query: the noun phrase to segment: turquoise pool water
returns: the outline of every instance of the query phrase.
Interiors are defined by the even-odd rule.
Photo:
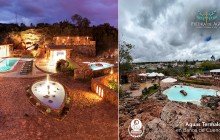
[[[168,89],[163,92],[163,93],[167,95],[169,100],[175,101],[186,102],[191,102],[196,104],[200,104],[200,100],[203,94],[204,95],[209,95],[216,96],[216,92],[218,95],[220,92],[216,90],[210,89],[196,88],[189,86],[182,86],[182,87],[179,85],[175,85]],[[180,93],[180,90],[183,90],[187,92],[187,96],[185,96]]]
[[[100,70],[112,67],[115,65],[104,62],[94,62],[89,64],[90,67],[93,71]]]
[[[6,58],[1,60],[0,61],[0,72],[6,72],[12,70],[12,69],[17,63],[19,59],[17,58]]]

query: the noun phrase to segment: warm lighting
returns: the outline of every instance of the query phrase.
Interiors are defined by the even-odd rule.
[[[49,74],[47,74],[46,83],[47,87],[49,84]]]
[[[9,57],[10,56],[10,52],[9,49],[10,51],[10,46],[8,45],[0,45],[0,57]]]
[[[38,44],[39,40],[40,42],[41,35],[37,34],[39,33],[33,32],[31,33],[21,33],[21,37],[24,42],[26,49],[32,50],[33,48],[31,47],[35,44]]]
[[[58,51],[50,51],[50,56],[48,65],[51,66],[56,66],[57,61],[59,61],[61,59],[66,60],[66,50],[60,50]]]
[[[49,78],[49,74],[47,74],[46,83],[45,81],[47,90],[48,96],[50,93],[50,89]]]
[[[103,89],[100,88],[102,87],[96,86],[96,92],[99,96],[103,98],[104,93]]]
[[[96,93],[98,93],[98,91],[99,87],[97,85],[96,87]]]
[[[114,72],[113,68],[111,68],[110,74],[113,74]]]
[[[104,92],[102,88],[101,95],[102,99],[103,98]]]
[[[99,86],[99,96],[101,96],[101,90],[102,90]]]
[[[96,103],[102,100],[103,99],[99,96],[95,94],[89,93],[87,93],[87,95],[86,93],[84,97],[88,100],[89,100],[93,101],[90,103]]]

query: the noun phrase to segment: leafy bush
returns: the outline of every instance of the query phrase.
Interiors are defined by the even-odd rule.
[[[66,71],[69,65],[69,62],[65,61],[67,60],[60,59],[58,62],[57,60],[56,69],[58,72],[62,72]]]
[[[62,59],[58,61],[56,65],[56,71],[59,73],[61,73],[67,76],[73,76],[74,74],[75,66],[70,62]]]
[[[142,95],[149,95],[154,93],[158,90],[159,86],[156,84],[154,84],[154,85],[148,88],[144,88],[142,91]]]
[[[66,100],[66,104],[69,104],[71,100],[71,98],[69,96]]]
[[[51,109],[49,108],[47,108],[46,113],[49,113],[47,114],[51,113]]]
[[[204,61],[203,63],[202,61],[201,67],[203,71],[208,71],[212,69],[219,69],[220,68],[220,64],[212,61]]]
[[[118,92],[118,84],[117,80],[113,79],[112,79],[108,81],[108,84],[109,88],[117,92]]]
[[[156,89],[158,89],[159,85],[158,87],[158,84],[153,84],[153,88]],[[151,88],[151,87],[150,86],[150,88]]]

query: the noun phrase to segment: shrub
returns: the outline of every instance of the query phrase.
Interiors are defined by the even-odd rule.
[[[58,61],[56,65],[56,71],[59,73],[63,73],[65,75],[69,76],[73,76],[74,74],[74,72],[75,68],[73,64],[72,64],[68,61],[62,59]]]
[[[69,104],[71,100],[71,98],[69,96],[66,100],[66,104]]]
[[[47,108],[46,113],[49,113],[47,114],[51,113],[51,109],[49,108]]]
[[[117,80],[113,79],[112,79],[108,81],[108,87],[113,90],[117,92],[118,92],[118,84]]]
[[[156,89],[158,89],[159,85],[158,87],[158,84],[153,84],[153,88]]]
[[[58,72],[62,72],[66,70],[68,68],[69,64],[70,63],[65,60],[61,59],[58,61],[57,60],[56,69]]]
[[[158,90],[159,86],[156,84],[154,84],[154,85],[148,88],[149,89],[145,88],[142,90],[142,95],[149,95],[154,93]]]

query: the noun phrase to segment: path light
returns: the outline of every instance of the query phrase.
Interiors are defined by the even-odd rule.
[[[113,67],[111,67],[110,75],[111,74],[115,73],[114,72]]]
[[[97,85],[96,87],[96,93],[98,93],[98,91],[99,87]]]
[[[97,85],[96,88],[96,93],[102,98],[103,98],[103,94],[104,92],[102,88]]]
[[[101,96],[103,99],[104,92],[102,88],[101,92]]]

